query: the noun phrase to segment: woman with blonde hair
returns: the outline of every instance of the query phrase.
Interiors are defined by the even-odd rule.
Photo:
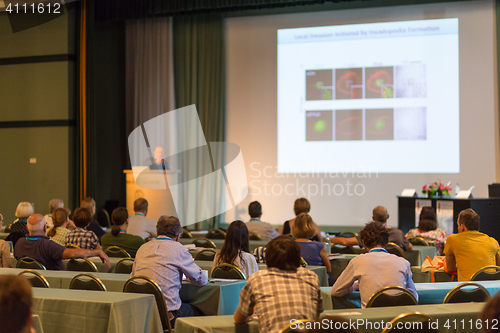
[[[48,230],[47,235],[53,241],[63,246],[67,245],[65,241],[66,235],[71,231],[67,228],[72,223],[69,217],[68,211],[64,208],[56,208],[52,213],[52,221],[54,226]]]
[[[310,202],[305,198],[297,198],[294,203],[294,212],[296,216],[303,213],[308,214],[310,210]],[[280,235],[286,235],[291,233],[291,229],[296,219],[296,218],[289,220],[284,222],[283,226],[279,230]],[[314,222],[315,228],[315,234],[313,235],[312,240],[322,242],[323,240],[321,233],[318,226]]]
[[[4,240],[8,241],[12,241],[14,246],[20,238],[23,238],[29,234],[27,227],[27,221],[28,217],[34,214],[33,206],[28,202],[20,202],[17,207],[15,214],[18,218],[11,226],[11,230],[9,236]]]

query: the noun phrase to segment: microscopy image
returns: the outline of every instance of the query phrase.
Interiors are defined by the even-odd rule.
[[[397,98],[426,98],[426,91],[427,87],[426,82],[426,66],[423,64],[411,64],[413,65],[396,66],[395,71],[395,89]]]
[[[306,141],[333,141],[333,110],[322,110],[320,111],[306,111]]]
[[[347,68],[343,69],[335,69],[336,84],[335,95],[335,99],[359,99],[363,98],[363,68]]]
[[[325,69],[323,70],[306,70],[306,101],[315,100],[333,100],[333,69]]]
[[[365,98],[394,98],[394,78],[393,74],[394,70],[393,67],[372,67],[370,68],[365,68]]]
[[[357,109],[353,110],[335,110],[335,140],[363,140],[363,114],[362,109]]]
[[[394,140],[426,140],[427,129],[426,112],[426,107],[406,107],[404,108],[394,108]]]
[[[393,109],[365,109],[365,140],[394,140],[394,113]]]

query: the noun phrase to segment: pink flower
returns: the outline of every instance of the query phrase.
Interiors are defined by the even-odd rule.
[[[428,185],[424,185],[423,188],[423,190],[428,190],[429,188],[429,186]]]
[[[439,188],[442,192],[445,188],[443,184],[442,184],[441,183]]]

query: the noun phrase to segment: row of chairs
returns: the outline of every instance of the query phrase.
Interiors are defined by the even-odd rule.
[[[71,259],[66,266],[67,271],[95,272],[98,272],[98,268],[93,262],[86,258],[82,258],[78,259]],[[46,270],[46,267],[35,259],[27,257],[22,257],[24,258],[19,259],[16,265],[16,268],[31,269]],[[134,258],[123,258],[116,264],[115,268],[115,272],[118,273],[130,274],[132,270],[132,266],[134,262]]]
[[[225,231],[221,229],[210,229],[207,233],[205,238],[210,239],[225,239],[226,235]],[[261,236],[255,232],[249,231],[249,240],[262,240]],[[181,235],[181,238],[193,238],[192,234],[185,228],[183,228],[183,231]]]

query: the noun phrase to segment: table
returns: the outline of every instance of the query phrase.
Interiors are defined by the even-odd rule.
[[[268,241],[262,241],[264,240],[258,241],[254,240],[250,240],[249,243],[249,247],[250,253],[254,253],[252,252],[258,247],[264,247],[267,245]],[[215,250],[219,250],[221,249],[224,242],[224,240],[222,239],[211,239],[216,245],[217,249]],[[178,240],[180,241],[179,242],[184,245],[187,244],[192,244],[194,238],[190,239],[191,238],[182,238]],[[200,235],[200,237],[204,237],[202,236]],[[197,238],[199,237],[194,237]]]
[[[155,300],[154,295],[92,291],[72,290],[49,288],[33,288],[33,310],[40,318],[45,333],[62,333],[66,332],[81,333],[91,332],[95,333],[104,332],[108,333],[147,332],[155,333],[162,332],[162,326]]]
[[[433,246],[420,246],[414,245],[413,250],[409,251],[405,251],[405,258],[409,261],[412,266],[420,266],[428,255],[432,260],[436,254],[436,248]],[[361,254],[365,253],[365,249],[358,246],[348,247],[340,246],[336,246],[332,247],[332,253],[349,254]]]
[[[411,270],[413,275],[413,281],[416,283],[427,283],[432,282],[432,278],[431,271],[421,272],[421,270],[420,266],[411,266]],[[438,270],[440,271],[435,271],[434,274],[435,282],[452,282],[452,279],[456,280],[457,279],[456,275],[453,275],[449,274],[442,270]]]
[[[479,333],[482,331],[474,326],[470,330],[470,327],[461,327],[461,321],[464,320],[464,325],[470,325],[469,320],[476,321],[478,315],[482,310],[484,303],[470,303],[466,304],[448,304],[393,307],[361,309],[348,313],[344,310],[330,310],[323,312],[322,316],[335,315],[339,315],[359,324],[356,328],[365,333],[380,333],[382,329],[375,329],[375,325],[380,324],[382,320],[386,323],[400,314],[408,312],[420,312],[431,316],[442,332],[457,333]],[[233,316],[213,316],[211,317],[202,317],[178,318],[176,322],[176,329],[183,333],[236,333],[240,332],[251,333],[258,333],[258,324],[255,320],[244,324],[235,324]],[[443,328],[447,320],[450,326],[450,329]],[[457,328],[453,327],[454,319],[457,324]]]
[[[420,305],[438,304],[442,304],[448,292],[455,287],[464,282],[441,282],[437,283],[416,283],[415,285],[417,293],[419,297],[418,301]],[[331,295],[331,288],[321,287],[324,309],[336,309],[357,308],[361,308],[361,303],[359,291],[357,291],[342,297],[330,297],[329,301],[327,295]],[[500,281],[475,281],[487,289],[491,296],[495,295],[500,289]]]

